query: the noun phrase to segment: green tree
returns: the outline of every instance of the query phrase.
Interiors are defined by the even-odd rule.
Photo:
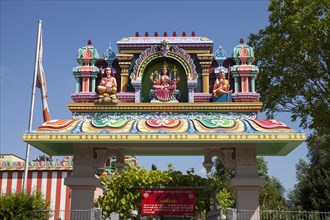
[[[257,34],[251,34],[249,44],[255,49],[256,63],[260,68],[260,73],[257,80],[257,90],[262,94],[261,99],[265,111],[271,119],[276,112],[287,112],[292,113],[292,120],[301,119],[301,125],[305,128],[313,129],[320,135],[325,137],[326,141],[323,147],[327,150],[330,142],[330,117],[324,117],[330,115],[330,91],[329,87],[330,77],[330,55],[329,51],[330,45],[329,29],[330,25],[330,0],[271,0],[268,8],[270,12],[269,21],[269,25]]]
[[[152,170],[148,171],[142,168],[133,166],[128,163],[126,167],[118,176],[108,177],[101,177],[101,180],[104,187],[105,193],[99,197],[96,203],[96,207],[101,207],[103,211],[103,216],[107,217],[112,212],[118,212],[122,217],[129,218],[129,210],[140,210],[140,206],[141,198],[140,189],[144,187],[179,186],[206,186],[212,184],[211,180],[195,175],[193,168],[186,173],[188,174],[183,174],[179,171],[175,171],[173,167],[169,164],[168,170],[164,171],[156,170]],[[210,205],[210,192],[199,190],[198,189],[196,194],[197,200],[196,208],[198,213],[205,213]]]
[[[315,136],[308,141],[309,151],[308,157],[309,163],[301,159],[297,166],[297,178],[298,182],[295,186],[294,190],[289,194],[290,204],[293,208],[307,210],[330,211],[330,153],[322,148],[320,147],[326,140],[321,136]]]
[[[265,180],[265,186],[260,189],[259,194],[259,201],[261,209],[266,210],[283,210],[287,209],[287,203],[284,196],[285,190],[281,182],[275,177],[270,177],[268,174],[268,170],[267,163],[263,157],[258,157],[257,160],[257,164],[258,172],[259,176]]]
[[[259,176],[265,180],[265,186],[260,189],[259,194],[259,201],[261,209],[268,210],[280,210],[287,209],[287,204],[284,196],[285,190],[280,181],[277,178],[268,176],[268,170],[267,163],[263,157],[257,157],[257,171]],[[235,193],[233,189],[229,188],[229,184],[230,180],[234,177],[235,173],[233,169],[225,168],[219,160],[216,160],[216,169],[212,175],[214,179],[215,183],[217,187],[217,198],[223,209],[223,211],[230,207],[233,207],[235,203]]]
[[[213,173],[211,175],[214,180],[214,185],[216,186],[217,196],[217,202],[221,207],[223,212],[225,212],[227,208],[229,208],[234,207],[235,203],[235,193],[233,189],[229,188],[229,184],[230,180],[234,177],[234,170],[232,169],[225,168],[220,160],[217,159],[215,162],[215,169]]]
[[[17,220],[38,219],[42,220],[49,217],[49,213],[50,203],[44,197],[41,193],[37,192],[30,194],[25,192],[20,193],[0,194],[0,219],[7,220]]]
[[[330,55],[329,51],[330,45],[329,29],[330,25],[330,2],[326,0],[271,0],[269,7],[270,14],[269,19],[269,25],[257,34],[251,34],[249,44],[255,48],[256,61],[261,71],[256,83],[258,91],[262,94],[261,99],[267,114],[271,119],[276,112],[291,112],[292,120],[301,119],[301,127],[313,130],[312,135],[308,138],[309,162],[301,160],[297,166],[297,175],[298,183],[289,195],[289,204],[295,208],[310,210],[328,211],[330,202],[329,197],[329,163],[327,159],[330,155],[330,107],[330,91],[329,87],[330,77]]]

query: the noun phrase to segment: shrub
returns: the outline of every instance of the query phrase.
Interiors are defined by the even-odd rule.
[[[29,219],[44,219],[48,218],[48,212],[50,207],[50,203],[44,197],[40,192],[35,192],[31,193],[21,192],[23,193],[0,194],[0,219],[7,220],[14,220],[18,219],[22,220]]]

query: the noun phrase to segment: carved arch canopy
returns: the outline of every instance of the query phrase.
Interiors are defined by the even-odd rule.
[[[150,62],[154,60],[162,57],[166,57],[171,58],[175,60],[181,64],[187,76],[187,80],[197,80],[198,76],[194,62],[191,58],[189,54],[183,49],[176,46],[169,46],[168,42],[164,41],[159,45],[155,45],[147,49],[139,55],[139,58],[135,62],[132,72],[130,76],[131,80],[137,80],[141,79],[146,68]]]

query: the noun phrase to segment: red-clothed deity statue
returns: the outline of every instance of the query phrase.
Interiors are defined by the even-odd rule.
[[[179,77],[176,77],[176,73],[175,71],[172,80],[169,74],[169,69],[167,64],[165,63],[162,68],[160,74],[156,72],[152,74],[151,73],[150,80],[152,81],[153,85],[152,87],[154,91],[155,97],[158,101],[165,102],[173,100],[177,94],[175,94],[176,86],[180,79]]]

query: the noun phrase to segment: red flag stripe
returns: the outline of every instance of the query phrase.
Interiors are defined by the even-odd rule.
[[[48,108],[48,106],[47,106],[43,109],[43,117],[45,122],[48,121],[50,121],[51,120],[50,115]],[[46,106],[47,104],[47,103],[46,101]]]

